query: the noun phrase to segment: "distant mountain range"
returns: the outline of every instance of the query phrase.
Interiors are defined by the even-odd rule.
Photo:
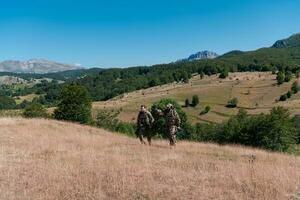
[[[201,51],[191,55],[187,58],[181,59],[176,62],[178,62],[193,61],[198,60],[213,59],[218,57],[219,55],[216,53],[211,51],[205,50],[206,51]]]
[[[0,63],[0,72],[4,72],[25,73],[37,73],[41,74],[58,72],[63,71],[71,70],[80,69],[80,67],[75,65],[68,64],[64,64],[52,61],[41,59],[33,59],[26,61],[12,60],[8,60],[1,62]]]

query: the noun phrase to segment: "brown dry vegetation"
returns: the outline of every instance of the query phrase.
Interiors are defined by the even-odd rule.
[[[235,73],[230,73],[229,77],[223,80],[218,78],[218,74],[210,77],[206,76],[202,80],[198,75],[192,78],[188,84],[170,84],[137,91],[129,93],[105,102],[93,102],[93,109],[95,114],[98,109],[122,109],[120,116],[120,120],[134,122],[140,105],[145,104],[149,106],[154,102],[164,98],[173,98],[183,106],[186,98],[191,99],[194,94],[198,95],[200,100],[200,105],[195,108],[182,108],[188,115],[189,120],[194,123],[199,122],[211,122],[220,123],[227,119],[238,112],[238,108],[233,109],[224,107],[231,98],[237,97],[239,101],[238,106],[244,108],[251,114],[268,113],[272,107],[279,106],[283,106],[289,109],[292,114],[300,114],[300,93],[292,96],[292,98],[284,102],[275,102],[281,95],[287,93],[290,89],[293,82],[297,80],[295,78],[288,83],[285,83],[279,86],[276,83],[276,76],[269,72],[239,72]],[[198,115],[207,105],[211,106],[211,110],[207,115]]]
[[[300,162],[299,157],[234,146],[220,146],[213,144],[209,144],[185,142],[180,142],[175,149],[169,149],[166,141],[154,141],[154,145],[150,147],[141,145],[137,140],[105,131],[100,129],[69,123],[37,119],[32,120],[17,118],[0,118],[0,153],[0,199],[137,199],[273,199],[289,199],[288,194],[295,193],[300,185]],[[256,158],[252,163],[250,158],[254,153]]]

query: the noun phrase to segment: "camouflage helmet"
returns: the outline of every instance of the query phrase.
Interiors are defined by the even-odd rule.
[[[167,103],[167,108],[171,109],[172,107],[173,109],[173,106],[170,102],[168,105]]]

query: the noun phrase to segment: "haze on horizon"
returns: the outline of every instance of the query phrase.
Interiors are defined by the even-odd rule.
[[[261,0],[243,1],[235,0],[231,1],[221,0],[204,1],[200,0],[176,0],[170,1],[148,0],[141,1],[135,0],[114,0],[110,1],[98,0],[73,1],[69,0],[47,0],[43,1],[33,0],[24,1],[20,0],[10,1],[0,0],[1,11],[0,16],[0,61],[9,59],[24,60],[35,58],[42,58],[65,63],[78,63],[86,67],[118,67],[155,64],[171,62],[188,56],[193,53],[203,50],[210,50],[222,54],[228,51],[237,49],[242,50],[251,50],[272,45],[276,40],[284,38],[300,31],[300,11],[299,13],[300,2],[292,0]]]

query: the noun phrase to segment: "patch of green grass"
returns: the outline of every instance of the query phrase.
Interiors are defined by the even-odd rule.
[[[22,110],[0,110],[0,117],[14,117],[21,116],[22,114]]]
[[[300,156],[300,144],[296,144],[298,145],[295,145],[289,148],[287,152],[291,154],[293,154],[297,156]]]

